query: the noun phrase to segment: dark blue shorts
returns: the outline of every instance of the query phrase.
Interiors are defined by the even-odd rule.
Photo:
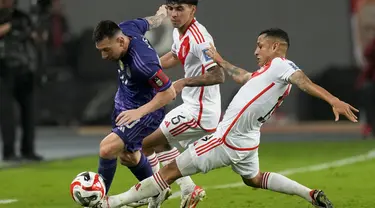
[[[125,149],[130,152],[134,152],[142,149],[142,143],[143,139],[158,129],[163,119],[165,114],[163,109],[160,109],[141,118],[140,120],[132,122],[131,124],[120,126],[116,126],[115,120],[118,115],[122,111],[118,110],[114,110],[112,117],[112,131],[120,137],[123,141],[125,145]]]

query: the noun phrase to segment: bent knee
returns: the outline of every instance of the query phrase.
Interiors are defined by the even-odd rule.
[[[115,134],[114,135],[113,133],[109,135],[101,141],[100,146],[99,154],[101,158],[110,159],[115,159],[118,155],[124,148],[124,144],[122,140]]]
[[[180,170],[179,170],[175,159],[174,161],[168,164],[162,168],[159,172],[163,179],[169,184],[171,184],[176,180],[181,177],[182,177]]]
[[[255,188],[260,188],[261,186],[262,179],[263,177],[263,173],[259,172],[255,177],[249,179],[247,178],[242,177],[243,182],[248,186]]]
[[[140,156],[138,156],[138,152],[132,153],[127,152],[123,152],[122,154],[121,152],[119,159],[120,157],[120,163],[125,166],[130,167],[134,167],[134,166],[138,165],[140,158]]]
[[[115,150],[114,152],[113,149],[112,149],[107,145],[103,145],[105,146],[100,146],[99,154],[101,158],[109,159],[113,159],[116,158]]]

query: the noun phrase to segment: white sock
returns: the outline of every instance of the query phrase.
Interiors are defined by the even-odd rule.
[[[159,173],[155,173],[154,175],[140,182],[127,191],[121,194],[111,196],[108,198],[109,206],[110,207],[118,207],[126,205],[130,203],[139,201],[139,200],[155,196],[157,195],[165,189],[167,189],[169,186],[165,180],[161,177]]]
[[[263,177],[261,184],[261,188],[266,189],[267,189],[278,192],[293,195],[297,195],[305,199],[310,202],[312,202],[312,197],[309,195],[312,190],[284,176],[277,173],[264,172]]]
[[[176,157],[180,155],[180,153],[176,147],[173,147],[171,150],[160,153],[157,154],[158,159],[161,163],[163,167],[164,166],[172,162]],[[190,176],[186,176],[181,178],[180,178],[175,181],[180,187],[181,190],[184,195],[193,192],[196,185],[195,184],[192,180]]]
[[[153,173],[157,173],[160,169],[160,166],[159,161],[155,153],[155,151],[153,154],[147,157],[150,164],[152,168]]]
[[[164,166],[172,162],[176,157],[180,155],[180,153],[176,147],[174,147],[170,150],[159,153],[157,153],[157,158],[160,163]]]

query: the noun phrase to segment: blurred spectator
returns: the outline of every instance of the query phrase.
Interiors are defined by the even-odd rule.
[[[366,137],[372,132],[375,137],[375,37],[372,42],[368,45],[365,51],[364,55],[366,62],[366,66],[359,78],[358,83],[358,87],[364,91],[362,96],[363,102],[363,106],[365,111],[366,117],[366,124],[363,130],[363,136]]]
[[[40,160],[43,158],[35,153],[34,144],[35,133],[34,112],[34,89],[35,53],[35,48],[31,39],[32,27],[29,16],[16,8],[14,0],[0,0],[0,5],[3,7],[2,12],[5,16],[0,23],[0,42],[0,98],[1,102],[0,109],[0,122],[3,144],[3,160],[8,161],[17,161],[21,159],[36,160]],[[14,106],[14,100],[18,103],[20,108],[22,132],[21,148],[20,150],[22,158],[18,157],[15,150],[16,132],[16,119]]]
[[[361,91],[362,105],[364,112],[366,119],[366,123],[362,131],[363,136],[366,137],[370,135],[372,131],[375,137],[375,88],[375,71],[374,73],[375,62],[375,0],[352,0],[352,6],[354,14],[354,28],[353,34],[355,38],[354,41],[355,45],[354,45],[357,64],[362,70],[357,83],[357,88]]]
[[[66,45],[70,39],[70,34],[67,20],[64,15],[62,11],[62,6],[60,0],[40,0],[40,6],[41,10],[40,11],[39,30],[40,36],[42,40],[46,45],[46,53],[45,60],[47,65],[52,66],[65,66],[67,62],[67,51]]]

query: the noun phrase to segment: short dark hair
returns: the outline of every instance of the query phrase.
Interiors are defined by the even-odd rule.
[[[166,4],[186,4],[193,5],[197,6],[198,4],[198,0],[166,0]]]
[[[271,29],[267,29],[263,31],[259,34],[259,36],[265,34],[267,36],[272,37],[279,38],[285,41],[286,41],[286,42],[288,46],[289,49],[290,45],[290,42],[288,34],[284,30],[277,28],[269,28]]]
[[[106,38],[111,38],[113,37],[121,30],[119,26],[114,22],[110,20],[102,20],[104,21],[100,21],[96,27],[93,33],[93,41],[97,42],[101,41]]]

